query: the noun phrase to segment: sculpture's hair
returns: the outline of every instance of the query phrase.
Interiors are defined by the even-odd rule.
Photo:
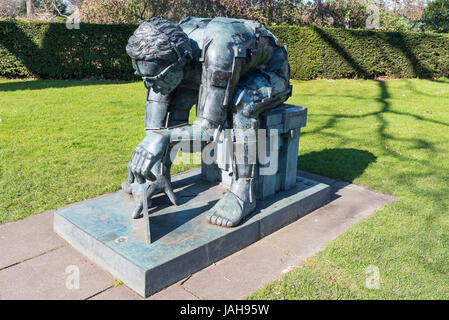
[[[169,56],[176,56],[173,47],[176,47],[180,54],[182,55],[187,51],[191,56],[192,50],[190,40],[180,27],[168,19],[158,18],[153,18],[149,20],[141,21],[134,33],[129,39],[126,47],[126,51],[131,58],[138,60],[148,60],[156,58],[169,58]]]

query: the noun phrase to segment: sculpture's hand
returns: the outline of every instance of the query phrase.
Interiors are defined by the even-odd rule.
[[[139,184],[145,183],[145,180],[156,181],[156,176],[151,171],[155,163],[162,158],[168,146],[169,141],[169,137],[156,131],[148,131],[146,136],[142,141],[135,149],[128,166],[128,183],[132,184],[136,179]]]
[[[142,216],[143,204],[143,198],[145,194],[147,196],[147,200],[148,208],[152,207],[151,206],[152,200],[152,196],[160,192],[165,192],[168,197],[173,204],[177,206],[177,199],[174,193],[173,188],[168,178],[164,175],[159,175],[158,173],[156,181],[148,181],[144,184],[134,183],[131,187],[133,196],[136,202],[136,206],[132,214],[132,218],[136,219]]]
[[[160,161],[169,147],[169,136],[157,131],[147,131],[147,135],[135,149],[128,166],[128,181],[121,185],[125,192],[132,193],[137,203],[132,215],[133,219],[140,217],[142,212],[144,195],[146,194],[147,198],[148,207],[151,207],[151,196],[162,191],[166,193],[172,203],[176,205],[177,201],[170,182],[169,175],[169,168],[162,166]],[[159,165],[155,166],[156,162]]]

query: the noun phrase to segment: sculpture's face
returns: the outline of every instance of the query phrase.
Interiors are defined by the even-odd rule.
[[[157,93],[167,95],[176,88],[182,80],[184,76],[184,72],[183,70],[184,64],[179,61],[170,61],[156,58],[148,61],[140,60],[133,60],[133,66],[137,74],[141,76],[147,89],[150,87]]]

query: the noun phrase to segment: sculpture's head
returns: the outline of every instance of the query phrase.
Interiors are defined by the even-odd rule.
[[[137,75],[141,76],[147,88],[152,87],[155,92],[159,92],[163,94],[168,94],[177,87],[184,77],[184,66],[192,58],[192,50],[188,36],[184,33],[180,27],[168,19],[157,18],[153,18],[149,20],[141,21],[139,26],[130,38],[126,47],[126,51],[132,59],[133,66]]]

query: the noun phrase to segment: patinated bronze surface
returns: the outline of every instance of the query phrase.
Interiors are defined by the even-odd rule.
[[[133,217],[137,218],[148,211],[143,205],[151,206],[151,197],[156,193],[164,191],[173,203],[177,201],[170,182],[170,170],[173,160],[170,156],[173,146],[181,140],[199,141],[203,145],[216,142],[220,132],[225,129],[232,129],[232,161],[233,173],[231,185],[227,193],[209,211],[206,217],[210,223],[226,227],[234,227],[257,206],[254,191],[254,163],[249,159],[256,149],[256,139],[260,113],[280,105],[291,95],[290,72],[286,49],[272,33],[255,21],[225,18],[202,18],[188,17],[178,24],[166,19],[155,18],[142,22],[129,40],[126,48],[137,74],[141,76],[147,91],[145,122],[146,136],[135,149],[128,166],[128,181],[121,185],[125,191],[133,195],[137,202]],[[189,111],[196,104],[196,118],[193,124],[188,124]]]

